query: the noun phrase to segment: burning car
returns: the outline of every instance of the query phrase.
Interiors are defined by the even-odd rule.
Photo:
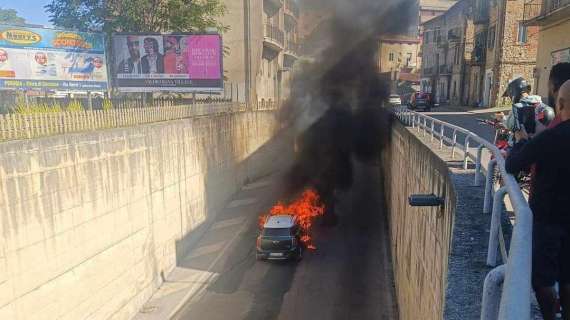
[[[257,239],[257,254],[256,256],[258,260],[275,259],[281,260],[294,258],[298,260],[303,258],[304,244],[302,240],[302,229],[299,224],[296,216],[284,214],[285,215],[276,215],[267,217],[262,227],[260,234]]]

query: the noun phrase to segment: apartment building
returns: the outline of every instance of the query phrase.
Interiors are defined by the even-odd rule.
[[[470,16],[471,0],[461,0],[453,5],[443,14],[423,24],[424,34],[422,52],[424,62],[421,71],[421,90],[432,93],[438,103],[447,103],[455,105],[463,104],[467,94],[464,89],[471,70],[469,63],[473,46],[473,35],[474,27]]]
[[[298,58],[298,27],[300,15],[299,7],[295,0],[264,0],[260,1],[246,0],[242,1],[224,0],[228,10],[222,21],[231,28],[224,35],[224,44],[227,52],[224,61],[224,66],[226,82],[236,85],[235,93],[241,102],[276,102],[284,100],[288,97],[293,65]]]
[[[538,37],[538,49],[534,83],[538,94],[544,97],[548,96],[548,79],[552,66],[560,62],[570,62],[570,37],[568,34],[570,30],[570,0],[532,0],[524,4],[524,17],[525,25],[539,28]]]

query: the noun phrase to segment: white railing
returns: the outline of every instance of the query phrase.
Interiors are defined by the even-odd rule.
[[[490,153],[491,157],[487,166],[485,190],[484,213],[492,212],[487,260],[487,264],[496,268],[489,272],[485,280],[482,305],[481,319],[522,320],[530,320],[531,290],[532,224],[532,213],[526,200],[515,178],[506,172],[504,158],[500,151],[494,144],[463,128],[445,122],[426,115],[411,111],[404,107],[394,109],[396,115],[403,123],[423,131],[423,135],[430,134],[431,140],[439,139],[440,147],[450,146],[453,158],[457,150],[461,150],[463,154],[463,165],[466,170],[470,159],[476,166],[474,185],[479,185],[479,177],[482,172],[482,156],[484,148]],[[500,225],[503,203],[507,194],[514,209],[516,221],[511,238],[508,257],[503,244],[500,251],[506,264],[498,266],[496,262],[499,243],[504,244]],[[501,178],[501,186],[496,192],[494,188],[493,177],[497,171]],[[463,144],[458,143],[458,133],[464,134]],[[470,148],[471,144],[477,148]],[[500,289],[502,284],[502,293]]]
[[[132,126],[157,122],[212,115],[235,112],[276,110],[279,106],[274,103],[260,103],[248,106],[244,103],[229,103],[181,105],[101,110],[89,110],[20,114],[0,114],[0,142],[8,140],[28,139],[59,134]]]

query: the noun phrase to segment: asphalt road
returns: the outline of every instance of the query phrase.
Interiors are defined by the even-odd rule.
[[[491,119],[495,113],[485,113],[477,112],[479,113],[467,112],[456,112],[440,111],[436,109],[432,109],[432,112],[424,113],[439,120],[447,122],[466,129],[491,142],[494,140],[495,131],[491,126],[481,123],[476,119]],[[457,138],[458,143],[464,144],[465,135],[458,133]],[[452,138],[452,131],[445,131],[445,136]],[[435,130],[439,132],[439,126],[435,125]]]
[[[333,227],[316,226],[313,234],[317,250],[305,253],[304,259],[299,262],[278,262],[256,261],[255,250],[258,216],[283,196],[281,176],[277,175],[256,183],[240,192],[237,197],[219,216],[211,229],[207,232],[188,259],[182,262],[182,267],[203,270],[207,270],[215,276],[206,283],[205,289],[188,301],[177,315],[176,319],[225,319],[269,320],[274,319],[354,319],[397,319],[397,312],[389,252],[387,224],[382,201],[382,187],[377,166],[358,163],[355,167],[355,184],[351,190],[341,195],[338,206],[339,224]],[[215,250],[218,239],[232,239],[223,250]],[[236,226],[230,221],[243,221]]]

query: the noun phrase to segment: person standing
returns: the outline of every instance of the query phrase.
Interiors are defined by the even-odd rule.
[[[556,103],[559,90],[563,83],[570,80],[570,62],[566,62],[562,63],[559,63],[553,66],[549,76],[548,89],[549,87],[548,104],[554,108]],[[560,123],[560,119],[557,115],[551,123],[550,122],[549,128],[553,128]]]
[[[533,213],[532,283],[543,315],[544,320],[554,320],[556,315],[556,293],[554,286],[557,281],[560,285],[560,296],[564,320],[570,320],[570,196],[570,142],[570,81],[566,81],[560,88],[557,97],[556,110],[561,122],[556,127],[548,129],[531,139],[523,128],[515,132],[515,138],[516,142],[505,162],[507,172],[515,175],[534,164],[536,168],[533,184],[533,191],[528,202]]]
[[[129,53],[129,58],[122,61],[119,65],[117,72],[119,74],[140,74],[142,71],[140,59],[140,48],[139,37],[130,35],[132,36],[127,36],[127,45]]]
[[[164,74],[164,57],[159,51],[159,44],[156,38],[148,37],[144,39],[143,47],[146,54],[142,57],[141,61],[143,74]]]

